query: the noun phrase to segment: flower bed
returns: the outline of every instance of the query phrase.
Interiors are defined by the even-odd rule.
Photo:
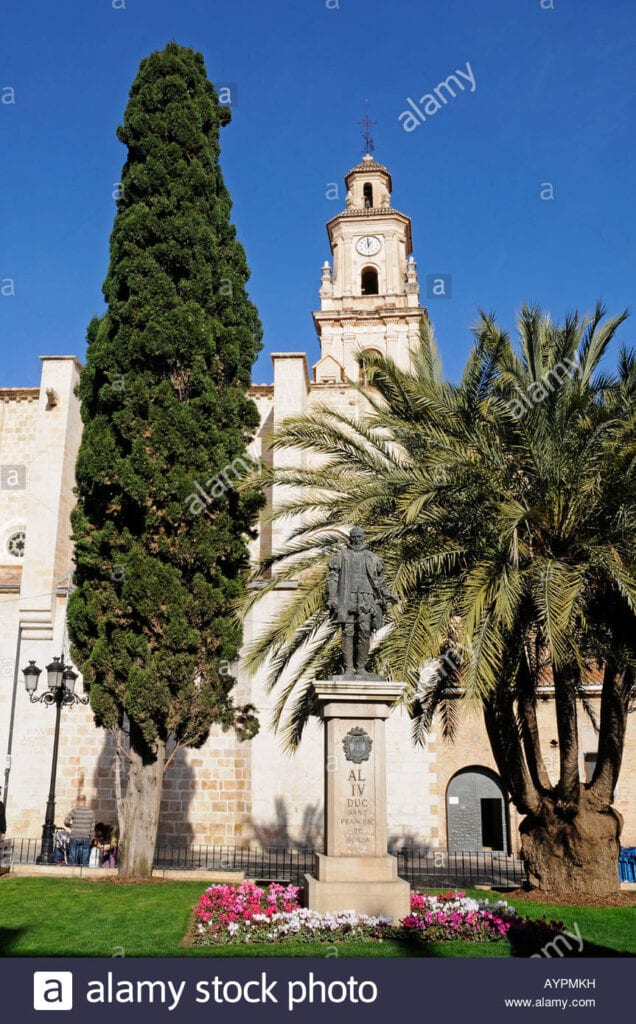
[[[202,894],[195,909],[191,940],[197,945],[294,941],[379,940],[390,938],[430,941],[468,940],[478,942],[499,940],[507,937],[511,927],[517,936],[526,929],[536,928],[536,922],[525,921],[504,901],[491,902],[487,899],[473,899],[458,891],[432,895],[416,892],[411,893],[411,912],[397,924],[389,918],[356,914],[353,910],[334,913],[320,913],[302,907],[300,901],[301,887],[272,884],[265,890],[245,881],[240,886],[212,885]],[[559,929],[555,922],[543,922],[545,934]]]
[[[491,902],[486,898],[478,900],[467,896],[463,893],[457,891],[432,895],[415,892],[411,893],[411,913],[401,921],[402,928],[409,936],[429,941],[446,941],[455,939],[473,941],[491,941],[505,938],[511,926],[518,918],[517,912],[504,901]]]
[[[303,908],[300,903],[301,888],[296,886],[282,886],[274,883],[264,890],[247,881],[239,886],[223,885],[211,885],[200,898],[194,912],[195,921],[192,938],[194,943],[204,945],[221,943],[274,942],[289,940],[310,942],[349,938],[379,938],[381,927],[390,925],[390,919],[374,918],[348,911],[332,914],[323,914]]]

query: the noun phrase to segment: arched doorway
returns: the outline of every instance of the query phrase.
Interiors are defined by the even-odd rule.
[[[446,801],[448,849],[451,853],[492,851],[509,853],[509,836],[506,797],[496,774],[489,769],[479,766],[471,766],[456,773],[448,783]]]

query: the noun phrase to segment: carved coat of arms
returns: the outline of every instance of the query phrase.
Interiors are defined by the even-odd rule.
[[[371,738],[363,728],[358,726],[351,729],[346,735],[342,741],[346,759],[351,762],[358,764],[368,760],[371,753],[373,742]]]

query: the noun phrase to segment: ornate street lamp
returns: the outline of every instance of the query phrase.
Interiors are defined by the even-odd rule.
[[[48,689],[36,696],[41,669],[36,666],[35,661],[31,660],[23,672],[25,687],[31,703],[41,702],[48,706],[55,705],[56,711],[53,752],[50,786],[42,835],[41,850],[37,859],[38,863],[53,863],[53,857],[55,822],[55,794],[61,711],[62,707],[77,704],[87,705],[89,696],[81,697],[74,692],[78,674],[69,666],[65,666],[63,655],[55,658],[46,668]]]

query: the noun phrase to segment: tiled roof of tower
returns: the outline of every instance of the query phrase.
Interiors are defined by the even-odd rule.
[[[331,223],[344,217],[357,217],[361,218],[378,216],[382,216],[388,214],[400,217],[410,222],[410,218],[407,215],[391,206],[386,206],[382,207],[373,207],[357,209],[358,208],[350,208],[341,211],[327,223],[327,227]]]
[[[367,160],[365,156],[361,162],[356,165],[348,172],[347,176],[352,173],[357,172],[380,171],[389,174],[388,168],[372,159]]]
[[[372,172],[380,172],[386,175],[388,179],[388,186],[390,191],[392,191],[392,182],[391,175],[387,167],[376,161],[370,154],[366,154],[360,162],[348,171],[345,177],[345,183],[348,185],[349,180],[353,174],[366,174]]]

